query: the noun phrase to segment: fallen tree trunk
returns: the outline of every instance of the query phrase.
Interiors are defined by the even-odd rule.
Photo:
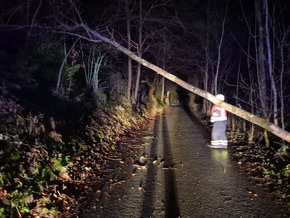
[[[268,121],[250,113],[242,109],[221,101],[211,94],[196,87],[189,84],[159,67],[141,58],[132,52],[115,41],[108,38],[104,36],[84,25],[80,26],[85,29],[86,33],[90,34],[90,38],[87,39],[91,41],[100,40],[109,44],[114,47],[118,50],[124,53],[139,63],[161,75],[171,81],[179,85],[185,89],[208,100],[209,101],[225,109],[229,112],[242,118],[252,123],[261,127],[282,139],[290,143],[290,133],[282,129],[278,126]]]

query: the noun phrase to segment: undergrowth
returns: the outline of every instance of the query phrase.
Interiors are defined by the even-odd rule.
[[[265,146],[262,139],[256,137],[254,141],[250,143],[247,137],[248,136],[247,132],[241,131],[228,131],[228,137],[230,141],[230,145],[231,153],[241,168],[243,170],[248,174],[250,178],[256,182],[257,184],[275,195],[277,199],[285,203],[290,208],[290,162],[289,149],[288,144],[275,137],[270,137],[270,146]]]
[[[101,180],[100,170],[110,156],[118,152],[118,144],[122,135],[126,135],[130,129],[138,129],[138,124],[145,118],[134,112],[130,103],[125,98],[112,98],[110,102],[95,105],[93,112],[87,115],[80,120],[72,121],[55,120],[51,117],[47,118],[44,114],[32,114],[28,112],[14,101],[4,98],[0,98],[0,159],[1,163],[0,170],[0,217],[6,218],[13,217],[68,217],[78,209],[78,194],[90,188],[91,183]]]

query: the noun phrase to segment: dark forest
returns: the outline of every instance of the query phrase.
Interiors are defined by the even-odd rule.
[[[170,105],[183,105],[210,130],[210,109],[213,103],[222,105],[229,111],[228,128],[228,137],[233,146],[232,155],[257,182],[267,184],[268,190],[275,193],[288,206],[290,198],[290,152],[289,148],[290,132],[290,33],[289,24],[290,2],[286,0],[180,0],[138,0],[26,0],[0,0],[0,133],[0,217],[74,217],[80,210],[77,196],[85,191],[93,191],[92,181],[105,182],[101,172],[109,159],[121,153],[118,146],[123,137],[141,131],[148,120],[153,119]],[[214,96],[221,93],[225,96],[225,102],[221,103]]]

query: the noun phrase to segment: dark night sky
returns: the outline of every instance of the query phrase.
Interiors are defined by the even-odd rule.
[[[254,27],[255,10],[253,0],[211,0],[207,1],[203,0],[183,0],[177,1],[168,1],[166,6],[158,7],[152,11],[153,16],[160,16],[159,11],[163,11],[162,16],[167,19],[172,19],[177,13],[180,25],[175,27],[174,33],[179,35],[180,44],[185,43],[189,43],[194,47],[198,48],[199,44],[195,37],[199,32],[197,25],[206,26],[207,12],[208,7],[210,7],[209,13],[211,25],[215,24],[216,31],[221,30],[221,21],[225,11],[225,6],[228,1],[228,10],[227,19],[225,27],[225,32],[224,45],[229,46],[232,50],[232,55],[233,61],[237,61],[240,54],[240,50],[238,45],[233,38],[234,35],[242,46],[246,46],[249,33],[241,8],[241,1],[244,8],[245,15],[250,25]],[[125,39],[125,27],[124,17],[115,14],[119,11],[120,1],[114,0],[82,0],[80,6],[85,22],[89,24],[92,28],[100,28],[99,24],[104,24],[112,30],[114,29],[115,33],[119,34],[121,38]],[[1,53],[15,54],[22,49],[25,41],[24,32],[19,30],[7,31],[7,27],[0,29],[1,33],[0,40],[0,47]],[[42,20],[46,21],[45,25],[50,25],[54,23],[55,9],[50,9],[48,4],[40,9],[40,13],[36,18],[36,22],[41,25]],[[22,11],[18,11],[12,16],[8,13],[2,16],[0,22],[2,22],[1,26],[6,25],[7,18],[10,18],[10,25],[23,25],[24,18],[25,10],[24,6]],[[280,4],[284,11],[285,22],[289,22],[290,16],[289,0],[271,0],[270,3],[270,14],[273,10],[273,5]],[[0,12],[8,12],[9,8],[4,9],[5,4],[13,9],[16,5],[11,2],[5,0],[0,8]],[[157,3],[163,2],[162,0],[152,1],[144,0],[144,13],[150,7],[152,2]],[[66,5],[61,5],[63,15],[67,12]],[[38,1],[36,1],[31,10],[36,9],[38,5]],[[185,35],[181,28],[183,24],[187,29]],[[210,38],[213,42],[218,39],[215,38],[211,34]],[[68,18],[73,14],[67,14]],[[157,28],[163,28],[161,25]],[[217,32],[217,37],[220,34]]]
[[[224,0],[212,0],[208,1],[200,0],[187,0],[177,1],[171,0],[173,1],[168,1],[168,5],[173,7],[177,11],[179,19],[185,24],[190,24],[194,26],[194,22],[205,22],[207,14],[207,8],[208,6],[212,8],[210,15],[213,21],[216,21],[220,19],[222,14],[224,10],[225,3],[228,2],[229,7],[227,24],[226,29],[230,32],[238,36],[245,37],[247,33],[245,33],[246,27],[241,9],[241,5],[240,0],[232,0],[228,1]],[[119,4],[117,0],[82,0],[81,2],[83,11],[83,15],[88,18],[92,19],[93,16],[97,16],[102,17],[108,20],[113,14],[108,13],[103,17],[104,12],[109,9],[115,12]],[[241,0],[242,4],[244,7],[245,13],[248,19],[254,19],[254,0]],[[289,0],[273,0],[268,4],[279,2],[282,6],[284,8],[285,14],[290,14]],[[1,45],[7,46],[6,41],[3,37],[13,39],[15,36],[11,36],[9,32],[8,34],[2,35]],[[51,11],[52,10],[47,10],[48,6],[46,4],[45,7],[41,8],[39,18],[45,15],[49,15],[47,11]],[[168,7],[167,8],[168,13],[172,13],[172,16],[174,16],[174,11]],[[147,6],[151,6],[150,2],[149,0],[143,1]],[[9,24],[17,24],[17,19],[15,18],[14,22]],[[21,20],[18,16],[18,21],[23,22],[23,16]],[[162,2],[162,0],[152,1],[151,2]],[[221,14],[218,15],[214,8]],[[286,16],[284,17],[290,19],[290,16]],[[86,22],[91,23],[88,19]],[[4,11],[3,7],[0,11]],[[13,21],[13,17],[9,20]],[[7,4],[8,1],[3,1]],[[2,19],[3,23],[6,20]],[[251,23],[252,27],[255,24]],[[94,17],[94,23],[96,20]],[[19,36],[17,33],[16,37]],[[37,5],[35,3],[35,8]]]

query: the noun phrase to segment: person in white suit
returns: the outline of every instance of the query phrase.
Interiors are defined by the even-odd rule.
[[[227,111],[224,109],[216,105],[213,105],[211,111],[211,121],[213,124],[213,126],[211,136],[211,144],[208,146],[211,148],[222,148],[226,149],[228,145],[228,142],[226,134],[227,120]],[[224,95],[220,94],[216,95],[216,96],[219,100],[224,101],[225,99]]]

